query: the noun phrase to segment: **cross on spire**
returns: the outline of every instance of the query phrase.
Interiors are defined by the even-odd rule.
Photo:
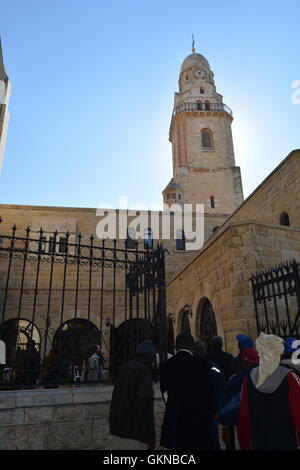
[[[192,52],[194,55],[195,51],[195,41],[194,34],[192,34]]]

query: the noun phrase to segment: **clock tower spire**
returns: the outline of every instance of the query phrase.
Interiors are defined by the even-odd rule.
[[[233,119],[232,112],[228,106],[223,102],[223,97],[217,92],[214,79],[214,74],[207,59],[202,55],[195,52],[193,35],[192,54],[186,57],[182,64],[179,76],[179,91],[175,92],[174,104],[169,133],[169,139],[172,145],[173,177],[163,192],[164,203],[170,206],[175,203],[185,203],[204,204],[205,222],[205,239],[242,203],[243,197],[240,168],[235,165],[235,160],[231,127]]]

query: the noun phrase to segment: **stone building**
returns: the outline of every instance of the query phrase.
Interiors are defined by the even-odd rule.
[[[3,161],[6,139],[7,135],[9,116],[8,107],[10,95],[10,83],[9,79],[5,70],[3,59],[2,49],[1,42],[1,37],[0,39],[0,172],[1,172]]]
[[[53,336],[59,331],[61,336],[66,334],[74,318],[81,329],[88,324],[93,333],[106,331],[107,337],[102,336],[108,359],[111,349],[108,327],[119,328],[123,325],[131,298],[127,299],[124,270],[108,269],[104,280],[100,265],[96,263],[97,272],[92,272],[89,256],[91,244],[101,253],[102,242],[97,237],[97,224],[112,215],[129,217],[129,227],[120,237],[120,222],[117,223],[116,241],[106,241],[106,250],[116,249],[125,256],[134,256],[134,249],[151,251],[158,240],[166,249],[167,311],[170,328],[178,332],[189,328],[195,336],[206,338],[216,333],[224,335],[227,350],[233,351],[235,334],[240,331],[255,335],[254,315],[248,280],[251,272],[292,256],[296,256],[299,249],[297,223],[299,209],[292,194],[284,189],[290,178],[299,188],[299,151],[292,153],[262,184],[244,203],[243,198],[240,170],[236,167],[231,133],[232,113],[216,90],[213,73],[207,60],[194,50],[183,62],[179,77],[179,92],[175,93],[174,109],[172,114],[169,137],[172,144],[173,177],[163,192],[165,207],[204,204],[204,245],[200,251],[188,250],[184,230],[177,227],[174,213],[170,215],[170,237],[166,239],[160,229],[158,237],[153,227],[150,212],[144,211],[133,215],[128,211],[103,211],[100,216],[96,209],[82,208],[9,205],[0,204],[1,232],[0,254],[6,246],[7,256],[0,257],[0,292],[1,334],[7,334],[11,326],[18,331],[18,344],[24,348],[30,335],[35,338],[42,353],[48,354]],[[10,244],[26,247],[26,228],[30,226],[30,244],[38,247],[39,255],[31,254],[28,258],[19,251],[11,261],[9,256]],[[139,308],[145,310],[148,302],[155,304],[155,296],[150,302],[146,295],[135,308],[136,316]],[[155,214],[158,227],[162,227],[167,210]],[[282,226],[281,214],[290,215],[291,227]],[[63,260],[67,248],[74,259],[67,267]],[[79,250],[86,253],[84,264],[80,266],[76,259]],[[0,83],[8,83],[0,57],[0,74],[6,79]],[[123,254],[125,240],[132,250]],[[110,251],[110,259],[116,255],[117,251]],[[132,241],[139,233],[142,239]],[[14,225],[18,228],[11,234]]]
[[[300,191],[300,150],[293,150],[282,162],[233,213],[208,240],[192,262],[188,263],[167,285],[168,311],[173,313],[177,332],[188,329],[197,337],[206,337],[207,333],[220,335],[224,337],[226,350],[236,352],[235,335],[242,332],[255,338],[257,335],[251,284],[249,280],[252,274],[291,259],[299,260],[300,246],[300,209],[298,195]],[[289,301],[293,317],[297,314],[298,308],[296,298],[292,297]],[[279,314],[285,309],[283,296],[277,300]]]

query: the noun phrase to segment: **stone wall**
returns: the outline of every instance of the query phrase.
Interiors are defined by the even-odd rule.
[[[280,215],[284,212],[289,213],[291,227],[300,227],[300,150],[293,150],[280,164],[256,189],[232,215],[228,219],[225,224],[233,223],[239,221],[252,219],[270,224],[280,224]]]
[[[86,449],[105,449],[109,430],[109,410],[112,391],[112,387],[106,386],[95,386],[93,387],[83,387],[67,389],[45,390],[36,390],[1,392],[0,397],[0,450],[9,449],[57,450]],[[155,386],[155,415],[157,430],[157,442],[160,438],[160,431],[165,406],[157,386]]]
[[[249,281],[251,274],[263,269],[292,258],[299,258],[300,250],[300,229],[265,224],[258,222],[242,222],[224,226],[205,246],[194,260],[167,285],[167,312],[175,313],[175,331],[179,334],[181,327],[180,321],[182,309],[186,303],[192,306],[192,314],[190,318],[191,332],[196,337],[200,337],[200,325],[203,302],[207,297],[213,306],[217,324],[218,333],[224,337],[226,350],[233,353],[237,353],[235,337],[238,333],[245,333],[256,338],[256,327],[251,285]]]

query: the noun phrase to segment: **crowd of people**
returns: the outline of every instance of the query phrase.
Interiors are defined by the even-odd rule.
[[[96,344],[89,345],[86,356],[82,364],[75,366],[69,363],[61,357],[57,348],[52,347],[45,359],[42,361],[35,342],[32,338],[27,344],[26,349],[17,351],[16,357],[15,374],[15,383],[24,386],[35,386],[39,383],[44,384],[46,388],[56,388],[65,380],[83,382],[91,384],[100,382],[104,369],[104,360],[100,345]]]
[[[233,449],[249,450],[254,449],[274,450],[283,449],[297,449],[300,444],[300,366],[295,358],[297,351],[297,341],[293,338],[283,339],[273,335],[261,333],[254,346],[252,339],[242,334],[236,336],[240,353],[235,357],[223,350],[223,340],[219,336],[212,339],[210,350],[207,354],[205,342],[195,341],[190,333],[180,333],[176,339],[176,354],[160,364],[160,389],[166,404],[160,437],[156,435],[154,411],[153,370],[156,354],[152,341],[146,340],[140,344],[133,359],[123,365],[119,373],[112,397],[110,413],[110,434],[106,450],[121,450],[154,449],[158,437],[161,447],[172,450]]]

